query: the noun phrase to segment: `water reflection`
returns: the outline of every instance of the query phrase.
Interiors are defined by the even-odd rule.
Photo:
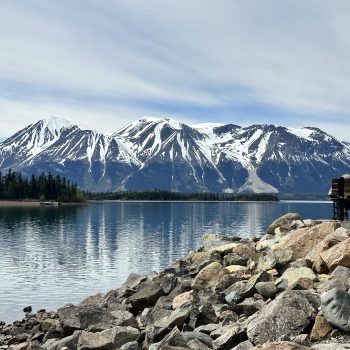
[[[22,316],[21,309],[26,305],[33,305],[34,309],[44,307],[50,309],[56,308],[67,302],[77,302],[87,296],[100,291],[104,292],[120,285],[130,272],[145,273],[154,270],[161,270],[180,257],[200,245],[202,234],[207,232],[246,236],[262,234],[272,220],[288,211],[300,212],[304,217],[327,218],[331,217],[331,205],[327,203],[310,204],[300,203],[175,203],[148,203],[120,202],[82,206],[73,206],[54,208],[0,208],[0,320],[11,321]]]

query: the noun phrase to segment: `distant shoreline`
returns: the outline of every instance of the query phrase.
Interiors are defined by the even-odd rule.
[[[88,200],[84,202],[73,202],[61,203],[62,206],[67,206],[84,205],[100,203],[100,204],[109,203],[158,203],[207,203],[278,203],[278,201],[271,201],[241,200],[233,201],[217,200],[213,201],[191,200]],[[39,204],[42,202],[38,201],[4,200],[0,200],[0,207],[43,207]],[[308,203],[320,202],[324,203],[328,203],[328,201],[320,200],[281,200],[280,203],[297,202]],[[47,207],[52,207],[50,206],[44,206]]]
[[[0,200],[0,207],[43,207],[39,204],[43,201],[25,200]],[[83,205],[89,203],[87,202],[63,202],[59,204],[63,206]],[[54,206],[44,206],[50,208]]]
[[[13,200],[15,201],[7,200],[0,200],[0,207],[38,207],[40,206],[40,202],[38,201],[25,201]]]

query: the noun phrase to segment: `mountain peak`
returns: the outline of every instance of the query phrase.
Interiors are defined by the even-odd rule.
[[[164,124],[168,125],[174,129],[180,130],[181,129],[182,129],[183,124],[180,122],[176,120],[170,118],[164,117],[153,117],[145,116],[138,121],[140,122],[153,123],[160,124]]]
[[[53,134],[55,134],[59,131],[63,129],[72,127],[73,125],[71,122],[61,117],[55,116],[49,116],[49,117],[42,120],[41,121],[46,128]]]

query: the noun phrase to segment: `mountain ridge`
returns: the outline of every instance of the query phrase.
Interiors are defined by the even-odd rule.
[[[350,144],[339,140],[315,127],[296,128],[267,124],[256,124],[244,127],[232,124],[207,123],[188,125],[169,118],[144,117],[107,135],[93,130],[85,130],[62,118],[56,117],[49,117],[26,127],[0,143],[0,170],[12,169],[21,171],[25,174],[44,172],[50,172],[63,175],[78,183],[81,188],[94,191],[143,190],[156,188],[182,192],[227,192],[232,193],[253,192],[257,193],[298,192],[322,192],[328,190],[330,179],[350,171]]]

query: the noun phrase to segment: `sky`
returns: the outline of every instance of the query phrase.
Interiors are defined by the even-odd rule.
[[[350,1],[346,0],[248,0],[59,0],[2,0],[0,4],[0,136],[9,136],[29,124],[50,116],[61,116],[82,127],[105,132],[112,132],[144,116],[169,117],[190,124],[203,122],[232,123],[245,126],[258,123],[297,127],[316,126],[340,139],[350,141]]]

